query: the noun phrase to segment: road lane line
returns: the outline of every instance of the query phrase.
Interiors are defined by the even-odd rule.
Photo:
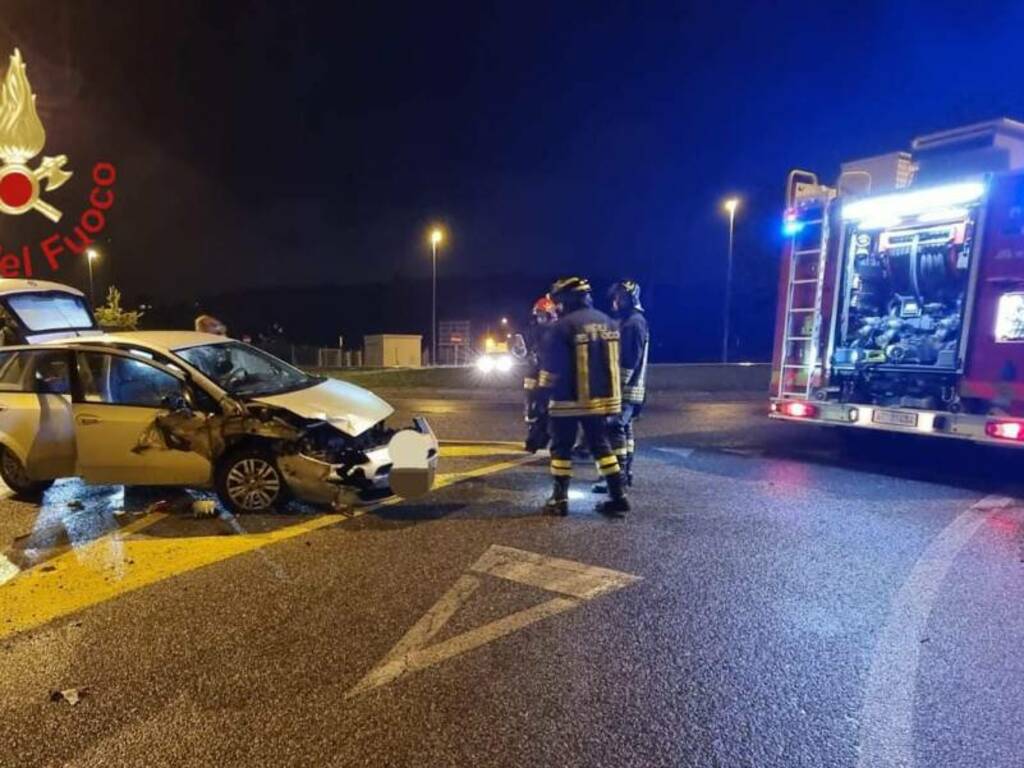
[[[685,448],[661,447],[655,446],[653,450],[666,454],[683,458],[689,458],[694,452],[694,448]]]
[[[492,545],[469,570],[490,575],[525,585],[563,594],[583,600],[592,599],[602,594],[620,589],[638,581],[639,577],[621,572],[499,545]]]
[[[523,441],[491,440],[467,439],[448,439],[439,441],[441,446],[460,445],[488,445],[499,446],[503,448],[517,448],[522,451],[524,445]]]
[[[959,515],[933,539],[919,558],[891,603],[888,618],[880,633],[868,674],[861,714],[857,768],[914,768],[914,709],[920,650],[930,616],[944,580],[960,552],[985,523],[1017,503],[1013,498],[990,496],[981,500]]]
[[[153,513],[106,535],[21,572],[0,587],[0,639],[38,627],[56,619],[178,575],[356,518],[378,509],[401,503],[402,499],[392,497],[372,505],[355,509],[349,516],[325,515],[269,532],[243,535],[175,538],[130,538],[168,515],[164,513]],[[437,490],[474,478],[507,470],[535,460],[533,455],[465,471],[439,476],[435,484]]]
[[[481,457],[503,455],[525,455],[521,445],[513,446],[502,446],[491,444],[475,444],[473,445],[441,445],[440,450],[440,456],[450,458]]]
[[[577,562],[493,544],[456,582],[399,641],[377,665],[346,693],[346,698],[351,698],[489,643],[544,619],[567,611],[604,594],[629,586],[641,580],[638,576]],[[427,645],[483,583],[476,573],[555,593],[560,596],[465,632],[433,645]]]

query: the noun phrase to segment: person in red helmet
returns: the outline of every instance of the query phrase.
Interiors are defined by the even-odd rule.
[[[526,362],[526,372],[524,376],[525,418],[527,429],[525,449],[532,453],[547,447],[550,440],[547,398],[543,397],[538,385],[540,366],[540,353],[547,331],[557,319],[556,305],[549,296],[544,295],[535,302],[532,309],[530,325],[525,339],[521,336],[517,337],[514,354]]]

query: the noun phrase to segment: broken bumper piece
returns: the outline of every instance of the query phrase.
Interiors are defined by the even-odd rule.
[[[286,455],[279,458],[279,466],[293,494],[300,499],[313,504],[328,505],[336,509],[349,507],[360,502],[367,494],[390,492],[392,472],[397,468],[390,444],[364,452],[367,461],[354,466],[325,462],[303,454]],[[417,434],[423,447],[423,460],[411,462],[416,466],[406,466],[410,462],[399,460],[396,473],[406,479],[411,471],[419,476],[415,487],[425,493],[432,487],[438,458],[438,441],[426,420],[417,417],[412,428],[403,432]],[[415,494],[401,493],[411,499]]]

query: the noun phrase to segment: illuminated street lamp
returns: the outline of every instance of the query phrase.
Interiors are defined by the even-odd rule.
[[[444,231],[439,227],[434,227],[430,234],[430,240],[432,252],[432,310],[431,333],[432,348],[431,357],[431,363],[436,366],[438,362],[437,325],[437,250],[444,238]]]
[[[734,235],[735,214],[740,202],[739,198],[732,197],[723,202],[723,208],[729,215],[728,249],[727,254],[727,270],[723,322],[722,363],[727,363],[729,351],[730,312],[733,265]]]
[[[99,256],[98,252],[93,248],[88,248],[86,252],[88,266],[89,282],[89,292],[90,304],[95,305],[94,294],[93,267],[93,263]]]

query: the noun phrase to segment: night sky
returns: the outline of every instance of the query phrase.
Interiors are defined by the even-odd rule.
[[[818,170],[831,180],[842,160],[906,148],[914,135],[1004,115],[1024,118],[1023,4],[1014,2],[702,3],[468,3],[80,2],[2,1],[0,57],[19,44],[49,137],[44,154],[67,153],[78,178],[51,196],[70,211],[80,210],[90,163],[103,158],[118,164],[118,200],[105,233],[102,280],[118,282],[129,294],[176,300],[252,287],[385,281],[429,275],[425,228],[443,220],[452,238],[442,254],[442,273],[536,275],[539,287],[557,272],[639,276],[650,284],[690,286],[709,296],[722,289],[726,235],[721,199],[734,192],[744,199],[736,226],[741,317],[744,298],[761,307],[738,322],[757,327],[769,322],[779,242],[778,225],[785,175],[794,165]],[[53,226],[36,215],[2,218],[0,244],[36,239]],[[60,279],[82,284],[81,264],[69,259]],[[681,308],[683,326],[703,322]]]

